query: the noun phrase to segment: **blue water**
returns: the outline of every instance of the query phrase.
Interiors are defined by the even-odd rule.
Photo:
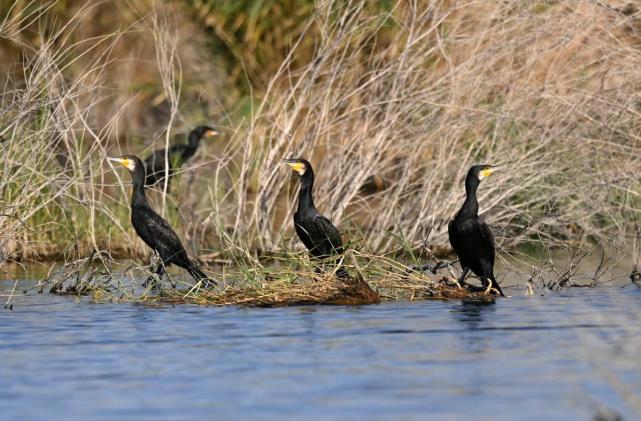
[[[488,306],[461,302],[400,302],[355,308],[323,306],[273,309],[212,308],[189,306],[155,306],[77,303],[74,298],[32,294],[17,297],[13,311],[0,309],[0,419],[132,418],[302,419],[471,419],[589,419],[603,409],[623,415],[627,419],[638,419],[641,409],[641,324],[639,320],[641,289],[633,285],[626,288],[581,289],[539,297],[502,299]],[[0,290],[5,296],[13,283],[0,282]]]

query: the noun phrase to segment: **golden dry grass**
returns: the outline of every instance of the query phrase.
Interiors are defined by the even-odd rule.
[[[283,157],[306,156],[317,170],[316,204],[351,237],[363,237],[371,254],[397,250],[400,238],[408,250],[424,242],[434,249],[446,243],[447,223],[463,200],[463,177],[471,163],[508,163],[503,173],[483,183],[480,193],[481,210],[493,227],[504,253],[526,240],[550,246],[579,245],[597,240],[606,245],[632,245],[639,231],[639,156],[640,15],[638,8],[614,1],[398,1],[388,9],[373,8],[367,1],[317,1],[309,27],[268,80],[266,89],[253,92],[253,106],[247,114],[223,118],[227,131],[223,141],[205,147],[184,171],[173,196],[154,194],[154,200],[178,230],[193,254],[220,252],[225,257],[301,247],[283,240],[291,237],[296,180],[279,163]],[[38,31],[38,24],[53,11],[45,8],[21,13],[13,8],[0,25],[1,54],[19,71],[10,71],[1,96],[0,147],[7,158],[0,165],[0,250],[5,258],[38,257],[32,251],[52,249],[49,254],[67,258],[100,250],[113,250],[129,256],[146,255],[147,249],[134,235],[128,220],[128,178],[113,172],[103,159],[110,153],[142,153],[170,142],[169,133],[181,132],[197,122],[221,118],[228,79],[218,71],[215,55],[206,50],[206,32],[190,23],[179,4],[108,2],[95,6],[78,6],[57,32]],[[373,174],[384,180],[386,189],[370,195],[360,191]],[[113,26],[89,26],[106,7]],[[62,166],[58,160],[61,150],[67,157]],[[26,28],[22,20],[37,22]]]

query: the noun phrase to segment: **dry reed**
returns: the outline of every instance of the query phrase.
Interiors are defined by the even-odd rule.
[[[290,245],[296,181],[279,164],[282,157],[305,156],[314,163],[317,176],[315,195],[318,208],[343,228],[364,237],[366,253],[374,255],[399,249],[399,238],[407,251],[446,244],[447,223],[463,200],[463,178],[470,164],[482,162],[507,164],[503,173],[482,183],[479,199],[484,217],[492,224],[503,254],[526,242],[554,246],[599,244],[626,248],[638,237],[641,188],[638,183],[640,134],[638,97],[641,17],[639,10],[597,1],[470,1],[394,2],[389,9],[372,8],[365,0],[318,0],[314,13],[263,91],[252,93],[252,108],[246,116],[228,116],[225,141],[207,147],[182,171],[173,195],[162,194],[157,203],[196,254],[220,252],[223,259],[256,258],[255,251],[272,252],[301,248],[297,241]],[[220,107],[212,92],[221,85],[196,84],[207,98],[203,111],[194,111],[189,83],[196,69],[209,69],[188,45],[203,46],[192,25],[178,33],[167,8],[128,11],[134,18],[99,35],[81,31],[100,6],[84,5],[65,23],[35,39],[25,36],[29,23],[45,20],[50,8],[33,1],[34,8],[10,12],[0,24],[0,43],[16,52],[12,58],[21,71],[9,71],[1,95],[0,146],[6,159],[0,162],[0,252],[4,258],[39,258],[38,253],[68,258],[104,250],[123,256],[145,256],[148,249],[135,237],[128,221],[128,183],[103,162],[108,152],[144,153],[153,145],[124,139],[123,129],[134,128],[130,105],[143,97],[149,100],[140,115],[163,111],[153,123],[158,146],[169,144],[169,134],[199,119],[220,118]],[[131,51],[123,54],[123,43],[147,39],[144,62],[151,63],[155,97],[141,89],[122,89],[129,79],[114,71],[135,63]],[[364,195],[361,188],[374,174],[384,180],[385,190]]]

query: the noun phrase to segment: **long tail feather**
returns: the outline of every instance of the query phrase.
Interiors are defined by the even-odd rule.
[[[200,282],[201,281],[206,285],[217,282],[216,280],[211,278],[208,276],[201,270],[192,263],[192,265],[186,269],[195,280]]]

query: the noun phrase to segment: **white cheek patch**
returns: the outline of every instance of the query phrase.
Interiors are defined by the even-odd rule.
[[[133,171],[135,170],[135,162],[131,161],[129,161],[126,166],[128,170]]]
[[[300,176],[301,174],[301,176],[305,174],[305,172],[306,172],[304,168],[302,169],[297,171]]]
[[[481,180],[485,178],[485,176],[482,171],[480,173],[479,171],[478,179]]]

